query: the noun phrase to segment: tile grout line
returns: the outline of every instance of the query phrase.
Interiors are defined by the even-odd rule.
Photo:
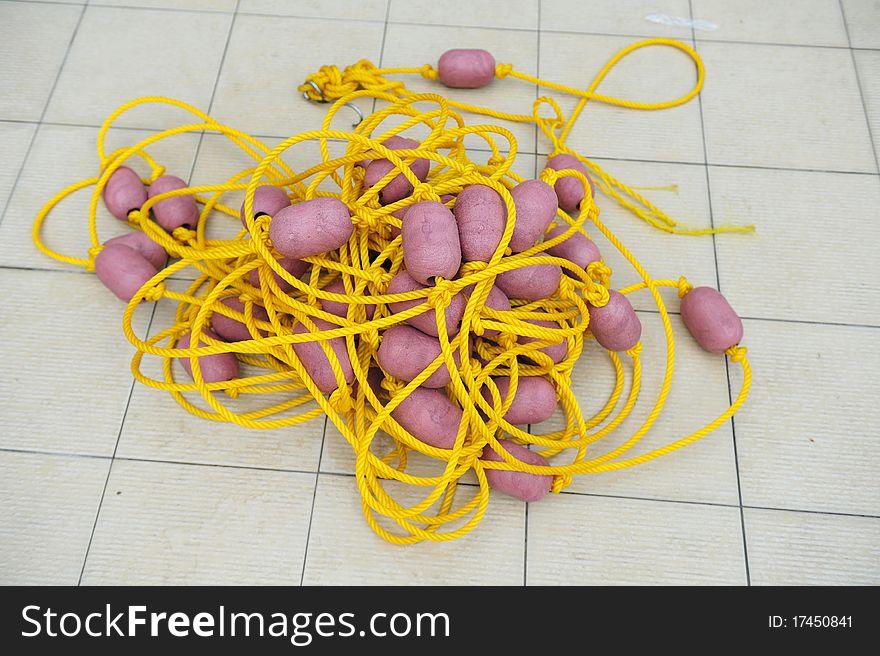
[[[81,587],[87,561],[93,541],[109,482],[125,423],[137,381],[132,379],[129,391],[118,429],[113,451],[109,459],[107,474],[105,480],[98,506],[96,510],[90,535],[86,550],[84,555],[80,573],[76,585]],[[158,303],[154,303],[147,326],[147,335],[150,332]]]
[[[326,440],[326,436],[329,416],[325,415],[318,461],[315,473],[315,478],[308,525],[303,556],[301,575],[299,586],[303,586],[307,563],[311,533],[316,502],[317,492],[320,477],[322,473],[321,467]]]
[[[102,508],[116,456],[137,381],[133,379],[130,388],[117,435],[106,478],[95,516],[86,551],[78,580],[77,586],[81,585]],[[233,13],[227,35],[226,41],[219,65],[208,109],[209,114],[213,103],[225,57],[235,21],[235,14]],[[193,157],[188,180],[192,178],[198,158],[204,135],[204,131],[202,131]],[[146,330],[149,336],[159,303],[154,302]],[[236,10],[238,5],[240,0],[236,0]]]
[[[878,153],[877,144],[873,132],[861,80],[860,70],[855,56],[855,52],[852,46],[845,9],[842,0],[838,0],[838,5],[841,13],[841,17],[846,35],[855,77],[864,114],[875,163],[878,173],[880,173],[880,159],[878,159]]]
[[[734,417],[730,417],[730,423],[737,484],[738,502],[741,524],[743,553],[746,581],[746,586],[751,586],[751,578],[748,554],[748,547],[743,506],[742,486],[739,463]],[[701,92],[697,97],[701,127],[701,131],[705,166],[704,166],[710,223],[710,227],[715,228],[712,200],[707,138]],[[718,259],[716,233],[711,234],[715,264],[717,289],[721,292],[720,269]],[[733,403],[729,358],[725,356],[724,360],[728,391],[728,405]],[[694,28],[692,22],[691,30],[694,49],[698,54],[698,46]],[[694,18],[693,0],[688,0],[691,22]]]
[[[784,171],[804,173],[822,173],[846,175],[861,175],[879,177],[880,173],[871,171],[863,171],[805,168],[743,164],[742,163],[700,162],[639,158],[627,158],[608,156],[594,156],[593,160],[665,164],[688,166],[705,166],[723,168],[737,168],[751,170]],[[77,123],[42,121],[37,121],[18,119],[0,119],[0,123],[21,124],[26,124],[38,126],[71,127],[98,129],[102,126]],[[129,130],[156,133],[156,128],[133,126],[126,126],[113,128],[122,131]],[[254,137],[261,139],[285,139],[289,136],[253,134]],[[518,155],[547,156],[548,152],[540,152],[518,151]],[[469,146],[467,150],[489,153],[491,149]],[[332,142],[343,144],[343,140],[333,139],[327,139]],[[222,134],[211,130],[205,130],[205,134]]]
[[[307,565],[310,539],[314,516],[319,480],[322,473],[321,468],[326,441],[328,424],[328,417],[325,415],[318,461],[315,474],[315,480],[309,518],[307,533],[303,555],[302,568],[299,586],[303,587]],[[386,3],[382,40],[381,41],[378,67],[381,67],[383,60],[389,21],[388,20],[390,13],[392,0],[387,0]],[[376,111],[376,99],[374,98],[372,102],[372,112]]]
[[[354,478],[354,474],[335,471],[314,471],[253,465],[247,465],[201,462],[117,455],[113,461],[226,469],[292,474],[311,475],[318,473],[323,476]],[[739,505],[716,502],[629,495],[619,495],[563,490],[560,494],[581,497],[588,497],[701,506],[730,508],[737,509]],[[818,510],[803,508],[779,507],[743,504],[744,509],[858,518],[880,520],[880,514],[826,510]],[[0,453],[96,460],[111,460],[111,456],[47,451],[6,447],[0,447]],[[472,483],[459,483],[468,487],[477,487]]]
[[[381,42],[380,47],[380,52],[378,62],[378,67],[382,68],[383,64],[385,47],[388,29],[388,21],[390,13],[392,0],[386,0],[385,17]],[[371,105],[371,113],[375,113],[376,107],[377,99],[373,97]]]
[[[232,34],[235,26],[240,0],[237,0],[231,17],[226,39],[219,63],[215,80],[206,112],[210,117],[213,108],[220,79],[227,55]],[[191,184],[200,153],[206,131],[202,130],[200,133],[192,163],[188,179],[188,184]]]
[[[19,169],[14,179],[8,196],[0,214],[0,227],[3,223],[9,207],[31,153],[38,134],[61,75],[83,20],[88,5],[88,1],[82,6],[76,23],[68,41],[64,56],[61,61],[43,107],[42,111],[35,127],[29,143],[21,162]]]

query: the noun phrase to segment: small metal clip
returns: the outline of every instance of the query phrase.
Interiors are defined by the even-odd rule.
[[[321,96],[319,100],[314,101],[323,104],[330,102],[326,97],[322,89],[312,80],[307,80],[305,83],[313,88]],[[352,127],[357,127],[364,119],[363,113],[359,107],[353,103],[348,102],[344,104],[353,110],[358,115],[358,121],[352,124]],[[303,98],[311,102],[313,100],[307,91],[303,91]]]

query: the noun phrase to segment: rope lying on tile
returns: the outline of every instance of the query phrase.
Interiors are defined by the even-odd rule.
[[[511,114],[455,101],[433,93],[414,93],[386,75],[416,73],[437,80],[435,68],[379,69],[365,61],[343,70],[325,66],[300,88],[312,100],[333,101],[320,129],[294,135],[272,148],[182,102],[160,97],[139,98],[123,105],[106,120],[98,135],[99,174],[68,187],[49,200],[36,217],[33,233],[35,244],[50,257],[91,270],[104,247],[97,233],[97,207],[111,177],[122,166],[140,157],[151,171],[141,182],[151,184],[166,172],[147,152],[153,144],[179,135],[207,131],[223,134],[256,162],[223,182],[175,189],[154,195],[128,214],[127,220],[177,260],[150,277],[132,296],[123,315],[123,331],[136,349],[131,371],[140,383],[169,392],[184,409],[205,419],[235,423],[248,428],[287,428],[326,414],[350,444],[356,458],[355,473],[368,523],[384,539],[399,544],[457,539],[475,527],[486,513],[492,472],[507,471],[550,477],[554,493],[569,485],[573,475],[616,470],[644,463],[700,439],[728,420],[745,401],[752,376],[743,346],[731,345],[724,352],[744,370],[741,390],[729,408],[696,432],[635,456],[630,454],[658,418],[671,387],[674,365],[674,332],[659,288],[672,287],[684,298],[692,289],[685,279],[655,281],[601,220],[588,177],[578,170],[544,168],[539,178],[552,187],[566,177],[577,181],[584,198],[575,217],[557,211],[558,233],[516,254],[509,248],[518,210],[510,190],[524,180],[511,170],[518,154],[514,134],[498,125],[468,125],[458,110],[537,125],[553,144],[553,153],[574,155],[594,177],[597,187],[655,227],[673,233],[747,232],[752,227],[683,228],[643,197],[564,144],[588,99],[644,111],[672,107],[691,100],[702,87],[704,71],[698,55],[686,45],[663,38],[632,44],[613,57],[586,90],[550,83],[499,64],[493,72],[580,97],[567,121],[553,98],[538,98],[530,115]],[[641,341],[622,351],[632,363],[629,390],[623,356],[607,350],[616,379],[600,412],[585,418],[572,388],[572,372],[590,332],[590,314],[610,303],[612,270],[601,260],[584,267],[547,252],[577,234],[587,235],[588,224],[607,238],[637,272],[642,282],[617,291],[625,295],[647,289],[660,313],[666,344],[665,372],[660,390],[641,425],[615,448],[593,454],[595,448],[633,412],[642,387]],[[400,211],[428,200],[452,207],[464,186],[486,185],[502,197],[508,219],[499,245],[488,261],[464,262],[455,277],[410,292],[388,293],[389,283],[404,267]],[[316,198],[338,198],[348,209],[353,227],[350,237],[336,249],[306,257],[308,275],[291,274],[269,236],[271,217],[254,212],[255,191],[263,184],[282,188],[294,205]],[[662,103],[641,103],[599,95],[595,89],[620,58],[647,45],[673,46],[692,57],[697,67],[697,83],[685,97]],[[403,428],[394,414],[414,390],[445,366],[450,381],[442,388],[461,416],[451,448],[432,446]],[[408,382],[380,369],[377,353],[389,330],[433,308],[440,355]],[[40,237],[46,217],[65,197],[94,186],[89,209],[90,248],[87,257],[71,257],[48,248]],[[108,130],[123,113],[146,104],[170,105],[190,112],[198,121],[152,134],[133,145],[107,154],[104,144]],[[538,264],[556,265],[565,271],[554,294],[538,300],[511,299],[511,310],[499,311],[484,304],[499,274]],[[534,435],[505,419],[524,380],[541,377],[552,385],[562,417],[560,430]],[[143,301],[175,300],[175,322],[146,338],[135,333],[132,320]],[[196,224],[167,230],[155,220],[156,204],[175,197],[193,197],[200,207]],[[385,106],[366,117],[352,132],[329,128],[343,106],[359,99],[375,99]],[[295,347],[317,343],[329,368],[332,392],[322,391]],[[208,239],[208,227],[222,221],[239,221],[240,211],[223,202],[226,194],[244,191],[243,229],[232,239]],[[209,383],[202,374],[210,355],[234,354],[237,377]],[[281,158],[288,151],[317,140],[322,158],[305,171],[296,171]],[[227,342],[215,335],[220,316],[243,323],[248,337]],[[372,188],[364,184],[364,161],[385,158],[393,165]],[[535,447],[547,464],[530,464],[512,455],[501,439]],[[379,194],[401,174],[413,189],[404,198],[383,204]],[[447,324],[446,311],[461,292],[468,296],[457,333]],[[425,133],[417,147],[393,149],[384,144],[392,136]],[[465,137],[480,139],[490,152],[483,163],[465,151]],[[147,355],[162,361],[162,375],[153,378],[141,369]],[[408,489],[424,488],[417,502],[408,504],[399,488],[384,481],[399,481]],[[188,270],[198,274],[183,292],[169,281]],[[172,365],[177,358],[191,368],[193,382],[183,382]],[[423,181],[410,168],[421,157],[431,164]],[[544,350],[564,343],[566,356],[554,360]],[[348,304],[343,316],[326,311],[327,302]],[[412,452],[424,454],[434,466],[412,464]],[[391,450],[379,454],[381,433],[391,436]],[[419,304],[393,312],[390,305],[408,300]],[[506,397],[496,383],[499,377],[510,378]],[[552,119],[539,116],[544,104],[554,109]],[[472,471],[478,485],[458,485]],[[331,157],[330,147],[342,144],[345,153]],[[498,460],[481,457],[488,445]],[[197,393],[207,407],[194,403]]]

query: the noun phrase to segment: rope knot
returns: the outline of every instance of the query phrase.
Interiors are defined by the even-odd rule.
[[[185,243],[196,240],[197,235],[197,231],[181,226],[174,229],[171,236],[178,242]]]
[[[487,166],[498,168],[499,167],[506,162],[506,158],[500,155],[493,154],[487,161]]]
[[[572,481],[572,476],[569,474],[558,474],[553,477],[551,492],[557,494],[571,485]]]
[[[376,352],[379,347],[379,335],[378,330],[368,330],[361,334],[361,340],[369,347],[372,352]]]
[[[434,190],[432,185],[428,183],[420,183],[415,186],[411,196],[416,202],[421,202],[430,200],[440,202],[440,197]]]
[[[472,178],[475,176],[481,175],[479,171],[473,162],[468,161],[459,171],[459,176],[462,177]]]
[[[550,186],[554,186],[558,178],[560,177],[559,172],[546,166],[541,172],[538,178]]]
[[[498,79],[504,79],[512,72],[513,68],[513,64],[498,64],[495,70],[495,74]]]
[[[384,225],[379,214],[374,209],[358,204],[352,217],[354,223],[360,227],[374,233],[381,231]]]
[[[425,64],[419,71],[420,75],[424,78],[430,80],[437,80],[439,76],[438,71],[429,64]]]
[[[630,357],[634,359],[640,355],[642,351],[642,343],[638,342],[636,345],[624,352]]]
[[[727,349],[725,352],[733,363],[740,363],[745,357],[747,353],[747,348],[737,345]]]
[[[610,296],[609,288],[600,284],[593,284],[589,290],[585,291],[584,297],[593,307],[603,307],[609,302]]]
[[[385,373],[385,375],[380,384],[380,387],[388,392],[390,398],[393,398],[401,390],[405,387],[405,384],[400,380]]]
[[[377,290],[385,290],[393,277],[390,273],[380,266],[373,266],[363,270],[363,274],[368,280],[368,282],[373,284]]]
[[[136,210],[131,210],[128,214],[128,220],[130,224],[137,226],[141,223],[143,216],[139,209],[134,209]]]
[[[231,399],[237,399],[240,395],[240,389],[237,387],[232,387],[224,389],[224,393]]]
[[[678,295],[680,299],[689,293],[693,288],[693,287],[683,275],[678,281]]]
[[[351,393],[351,389],[347,384],[343,387],[339,387],[331,393],[328,399],[329,404],[340,413],[349,413],[353,408]]]
[[[254,233],[263,232],[267,232],[271,218],[268,214],[260,214],[259,216],[255,217],[253,221],[254,229]]]
[[[104,249],[104,244],[99,244],[89,248],[88,251],[89,258],[92,260]]]
[[[501,347],[503,351],[509,351],[515,348],[518,344],[518,340],[517,336],[507,333],[500,333],[496,339],[497,343]]]
[[[478,261],[474,261],[472,262],[467,262],[462,264],[460,270],[459,278],[464,278],[471,274],[484,270],[489,266],[488,262]]]
[[[589,277],[596,281],[604,287],[609,287],[612,273],[611,268],[602,261],[590,263],[586,268]]]
[[[451,289],[452,283],[449,281],[438,281],[436,286],[428,290],[427,299],[428,303],[433,307],[442,310],[448,307],[452,303],[453,294]]]
[[[163,298],[166,291],[165,284],[160,282],[146,291],[144,295],[144,299],[149,301],[158,302]]]

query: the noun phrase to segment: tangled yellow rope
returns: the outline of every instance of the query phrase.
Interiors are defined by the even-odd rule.
[[[205,130],[223,134],[256,162],[221,184],[188,187],[154,196],[128,219],[178,260],[160,271],[129,301],[123,316],[123,331],[136,349],[131,371],[140,383],[169,392],[185,410],[209,420],[232,422],[251,429],[293,426],[325,414],[349,442],[356,457],[356,477],[367,522],[382,538],[398,544],[456,539],[477,526],[490,501],[486,470],[503,469],[554,476],[552,490],[559,493],[578,474],[616,470],[643,463],[694,442],[727,421],[746,399],[752,375],[742,346],[726,352],[743,369],[742,389],[730,407],[700,430],[640,455],[628,455],[658,418],[671,387],[674,361],[673,330],[659,287],[674,287],[683,296],[690,288],[686,280],[654,280],[600,219],[587,178],[577,171],[544,169],[540,178],[552,186],[560,176],[572,176],[583,186],[585,197],[575,220],[560,210],[557,221],[569,229],[518,254],[507,249],[517,213],[509,190],[522,179],[510,170],[517,157],[517,143],[510,131],[495,125],[467,125],[458,110],[537,125],[553,143],[553,153],[573,153],[591,171],[599,188],[655,227],[670,232],[701,234],[714,231],[682,228],[636,192],[565,146],[565,139],[588,99],[648,111],[678,105],[696,96],[703,82],[703,67],[697,54],[685,44],[659,38],[630,45],[613,58],[585,91],[547,82],[498,65],[496,77],[510,76],[581,98],[568,121],[552,98],[537,99],[531,115],[513,115],[454,101],[432,93],[416,94],[386,75],[413,73],[436,79],[434,68],[378,69],[366,61],[344,70],[325,66],[299,89],[314,100],[333,101],[321,129],[294,135],[271,149],[252,136],[221,124],[186,103],[159,97],[138,98],[115,110],[98,134],[99,175],[74,184],[50,199],[36,217],[33,234],[36,245],[49,256],[91,270],[102,247],[95,222],[98,203],[109,177],[123,164],[138,156],[151,168],[146,184],[165,172],[146,150],[161,139]],[[571,372],[589,335],[588,303],[601,308],[608,300],[611,270],[600,261],[585,270],[545,252],[590,224],[604,235],[632,265],[643,281],[619,292],[649,291],[664,325],[667,354],[662,386],[643,424],[616,448],[593,455],[598,442],[619,426],[635,407],[641,388],[641,343],[625,353],[632,362],[629,393],[624,397],[628,367],[617,353],[608,351],[617,379],[602,410],[585,418],[571,389]],[[502,196],[509,216],[500,247],[490,261],[465,263],[456,278],[423,290],[389,295],[388,284],[404,263],[395,211],[425,200],[436,200],[479,182]],[[254,191],[261,183],[282,187],[294,203],[322,196],[337,196],[350,210],[355,232],[338,250],[305,259],[311,266],[305,281],[284,270],[268,236],[269,216],[254,217]],[[676,47],[694,58],[698,72],[696,87],[684,97],[666,103],[639,103],[599,95],[594,91],[613,65],[632,50],[654,44]],[[383,373],[380,389],[367,384],[384,331],[429,309],[435,308],[442,355],[409,383]],[[453,449],[438,449],[410,435],[390,415],[410,393],[443,365],[452,375],[446,394],[464,412]],[[92,246],[86,258],[71,257],[49,249],[40,238],[43,222],[56,205],[70,194],[93,185],[89,219]],[[483,306],[497,274],[523,267],[526,262],[556,264],[569,273],[551,298],[533,302],[513,301],[513,310],[502,312]],[[533,435],[503,419],[522,378],[542,375],[553,383],[565,422],[561,431]],[[167,104],[191,112],[199,121],[156,133],[108,155],[103,145],[108,129],[123,113],[148,102]],[[164,198],[192,195],[202,207],[196,229],[177,228],[169,235],[151,216],[151,209]],[[339,388],[325,396],[308,374],[292,345],[317,341],[331,364]],[[144,339],[133,330],[133,317],[144,301],[177,301],[175,323]],[[235,380],[208,384],[201,373],[200,356],[232,352],[245,369]],[[232,240],[207,240],[206,227],[210,221],[239,221],[239,210],[223,203],[225,194],[244,191],[246,227]],[[350,131],[329,129],[334,116],[345,104],[362,97],[385,105]],[[227,344],[204,333],[218,313],[245,323],[252,339]],[[281,158],[288,150],[317,139],[322,159],[304,171],[293,171]],[[458,334],[449,339],[444,311],[455,294],[473,284]],[[512,457],[497,443],[503,437],[537,448],[548,466],[529,465]],[[375,186],[365,188],[360,160],[385,157],[396,167]],[[385,206],[377,195],[401,171],[415,188],[409,197]],[[428,131],[417,149],[391,150],[382,144],[389,136]],[[419,501],[410,505],[397,500],[384,480],[426,489]],[[356,382],[349,386],[329,339],[343,337]],[[463,143],[468,134],[483,140],[490,152],[484,163],[471,159]],[[165,281],[186,269],[199,275],[183,293],[171,290]],[[427,455],[436,469],[417,476],[408,465],[412,451]],[[163,359],[163,378],[153,379],[140,370],[145,355]],[[194,382],[177,381],[172,363],[189,357]],[[427,179],[422,183],[408,167],[418,157],[432,162]],[[348,303],[348,315],[342,318],[322,310],[320,300]],[[567,356],[557,363],[539,349],[566,342]],[[258,410],[241,410],[241,395],[259,396],[267,401]],[[375,453],[378,435],[390,435],[395,447],[385,455]],[[510,393],[503,399],[493,381],[495,376],[510,376]],[[409,310],[392,314],[388,304],[408,300],[424,301]],[[501,463],[479,459],[486,444],[503,457]],[[342,157],[330,157],[329,140],[346,143]],[[220,302],[230,296],[242,300],[242,313]],[[178,340],[190,330],[195,347],[178,348]],[[474,472],[477,485],[458,485],[467,472]],[[328,292],[327,285],[342,280],[345,293]],[[548,329],[526,321],[548,319],[557,325]],[[198,406],[187,395],[200,394],[209,409]],[[544,104],[555,110],[552,119],[539,116]],[[255,318],[256,306],[264,308],[268,320]],[[260,286],[251,285],[250,272],[258,271]],[[373,319],[367,320],[366,305],[376,305]],[[333,328],[320,330],[314,320],[329,322]],[[752,228],[731,227],[716,231],[747,231]],[[275,276],[293,289],[285,293]],[[489,340],[484,331],[499,331]],[[309,330],[295,333],[298,323]]]

